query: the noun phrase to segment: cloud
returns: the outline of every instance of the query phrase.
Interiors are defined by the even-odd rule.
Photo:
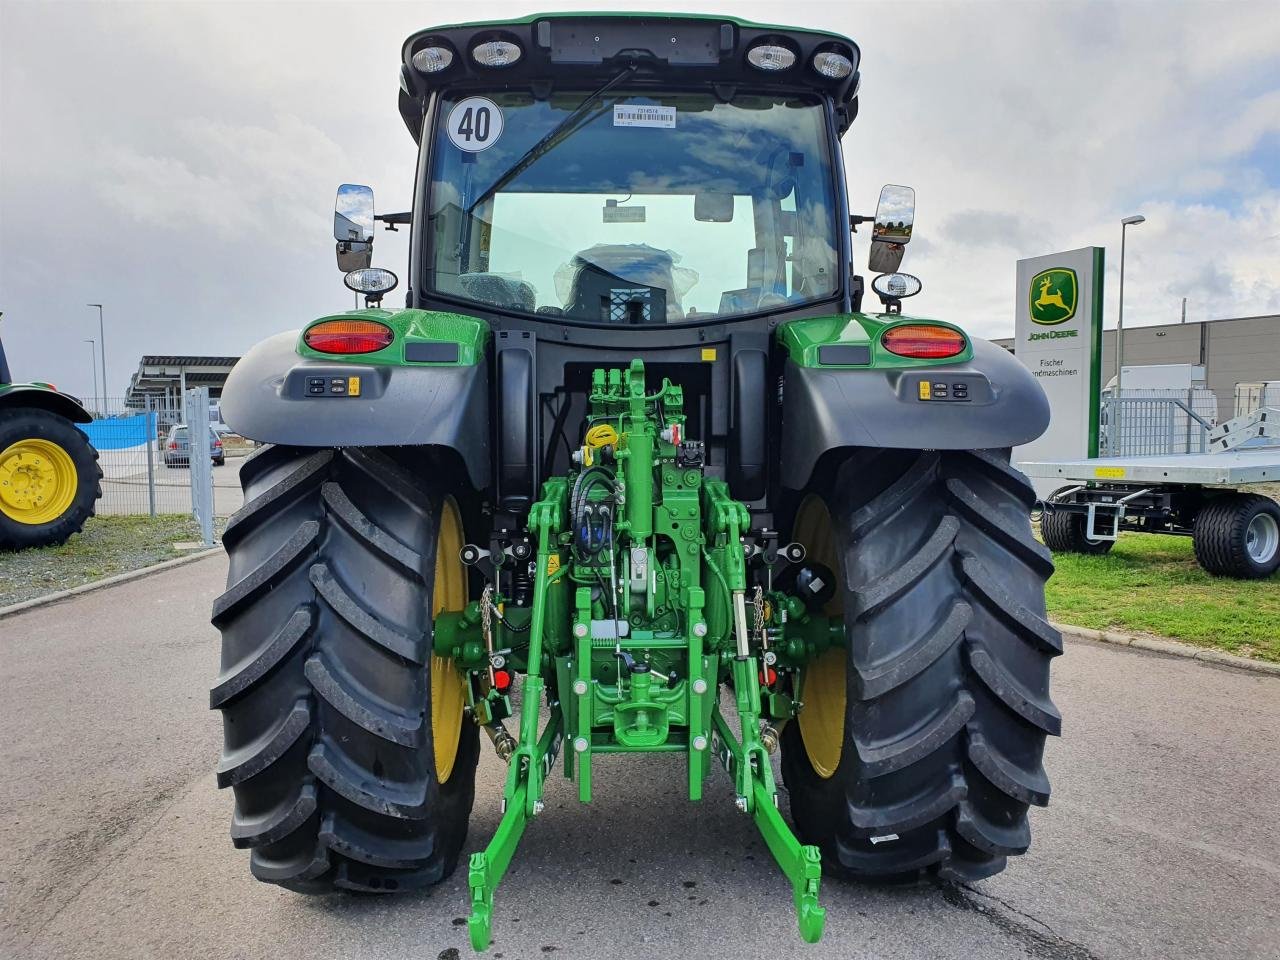
[[[294,5],[202,3],[82,4],[0,3],[0,285],[6,342],[15,371],[89,392],[91,372],[60,345],[98,333],[85,301],[106,302],[110,392],[120,393],[141,352],[240,352],[265,336],[352,301],[335,270],[331,232],[334,189],[343,181],[372,184],[382,212],[409,209],[416,153],[395,107],[397,61],[404,36],[447,17],[436,4]],[[1108,323],[1115,313],[1121,216],[1141,211],[1148,221],[1128,234],[1125,325],[1175,321],[1185,295],[1191,319],[1280,311],[1280,21],[1273,2],[1147,4],[737,3],[721,0],[711,8],[760,21],[825,27],[855,37],[863,51],[861,113],[843,141],[852,211],[870,213],[882,183],[910,184],[918,190],[914,235],[902,267],[926,284],[911,311],[951,319],[986,337],[1011,333],[1016,258],[1089,245],[1106,245]],[[374,261],[403,271],[408,233],[378,231]],[[528,3],[492,0],[487,18],[524,16]],[[854,238],[858,264],[865,263],[869,230]],[[649,0],[649,8],[684,10],[685,0]],[[556,6],[597,10],[601,0],[569,0]]]

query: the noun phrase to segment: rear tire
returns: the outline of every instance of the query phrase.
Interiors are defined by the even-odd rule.
[[[230,561],[227,591],[214,603],[213,622],[222,632],[222,674],[210,694],[211,706],[223,712],[225,745],[217,772],[219,786],[234,788],[233,843],[251,849],[251,872],[259,879],[302,892],[324,892],[334,887],[377,892],[414,889],[439,882],[454,870],[467,833],[479,744],[476,725],[463,719],[443,741],[456,751],[450,772],[437,773],[432,674],[443,666],[432,658],[432,622],[437,579],[437,542],[447,528],[450,471],[418,451],[336,450],[264,446],[240,470],[246,505],[230,520],[223,537]]]
[[[1045,618],[1044,585],[1053,568],[1048,551],[1033,538],[1028,514],[1036,498],[1025,477],[1009,465],[1009,451],[938,452],[867,450],[850,455],[817,499],[829,509],[831,563],[842,591],[832,603],[843,610],[848,645],[843,657],[818,661],[806,673],[801,699],[833,686],[811,672],[845,669],[842,709],[833,712],[830,694],[803,707],[799,720],[785,727],[782,765],[801,841],[820,846],[827,871],[843,877],[914,878],[927,873],[959,881],[993,875],[1029,846],[1028,805],[1048,803],[1049,785],[1041,762],[1045,737],[1060,732],[1060,717],[1048,694],[1050,659],[1061,652],[1061,639]],[[804,713],[814,707],[827,721],[817,730]],[[821,530],[821,516],[802,521]],[[826,747],[835,732],[838,755]]]
[[[95,513],[96,500],[101,497],[101,470],[98,464],[98,453],[81,430],[65,417],[37,408],[8,408],[0,412],[0,500],[0,549],[15,550],[61,544],[82,529],[85,521]],[[55,507],[53,515],[41,508],[55,502],[66,506]]]
[[[1280,570],[1280,505],[1270,498],[1255,494],[1233,493],[1216,497],[1203,506],[1196,517],[1193,533],[1193,544],[1197,562],[1210,574],[1241,579],[1262,579]]]
[[[1041,517],[1040,526],[1042,538],[1046,546],[1053,552],[1093,555],[1103,555],[1112,550],[1115,540],[1096,540],[1086,537],[1087,517],[1081,514],[1064,510],[1054,510],[1051,504],[1046,504]]]

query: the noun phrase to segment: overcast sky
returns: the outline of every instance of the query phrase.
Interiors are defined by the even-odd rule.
[[[0,1],[0,326],[16,377],[49,379],[68,391],[91,394],[88,338],[97,338],[96,301],[106,304],[109,393],[120,395],[143,353],[239,354],[261,338],[352,302],[335,267],[331,231],[334,190],[343,181],[370,183],[382,211],[409,209],[415,148],[395,108],[400,44],[413,30],[466,17],[498,19],[537,11],[531,3],[73,3]],[[853,211],[870,213],[885,181],[914,185],[918,199],[914,237],[903,266],[925,282],[912,310],[958,322],[982,337],[1012,334],[1016,259],[1088,245],[1107,246],[1107,326],[1115,322],[1121,216],[1142,212],[1148,223],[1130,230],[1126,282],[1126,323],[1176,322],[1184,295],[1190,320],[1280,312],[1280,5],[1267,3],[791,2],[699,4],[697,9],[844,32],[863,49],[861,113],[844,141]],[[405,275],[406,235],[379,232],[374,261]],[[555,0],[542,9],[607,9],[610,0]],[[689,1],[642,0],[643,10],[690,9]]]

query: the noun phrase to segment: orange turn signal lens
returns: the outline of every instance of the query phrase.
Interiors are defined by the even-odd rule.
[[[395,337],[393,331],[384,324],[366,320],[328,320],[316,324],[304,332],[303,339],[307,346],[319,352],[334,354],[362,354],[378,351],[390,345]]]
[[[881,342],[885,349],[898,356],[920,359],[939,359],[957,356],[966,349],[967,341],[963,334],[950,328],[923,324],[905,324],[887,329],[882,336]]]

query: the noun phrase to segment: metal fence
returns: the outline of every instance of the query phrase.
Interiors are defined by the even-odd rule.
[[[1125,390],[1123,397],[1103,396],[1100,410],[1099,451],[1101,456],[1161,456],[1209,452],[1208,433],[1216,423],[1217,403],[1215,396],[1208,390],[1193,389],[1189,390]]]
[[[223,447],[219,462],[214,462],[207,477],[201,478],[200,464],[191,470],[190,430],[183,437],[173,436],[174,428],[187,423],[181,399],[171,396],[155,396],[135,398],[97,398],[85,401],[94,421],[80,426],[98,452],[102,474],[102,496],[97,505],[98,515],[136,515],[187,514],[195,516],[195,507],[205,502],[205,492],[212,507],[209,518],[229,517],[243,503],[238,478],[239,467],[253,446],[237,437],[219,432],[226,429],[216,422],[211,424]],[[208,410],[206,387],[190,391],[187,405],[198,417],[202,394],[204,409]],[[196,476],[195,496],[193,500],[193,471]]]

